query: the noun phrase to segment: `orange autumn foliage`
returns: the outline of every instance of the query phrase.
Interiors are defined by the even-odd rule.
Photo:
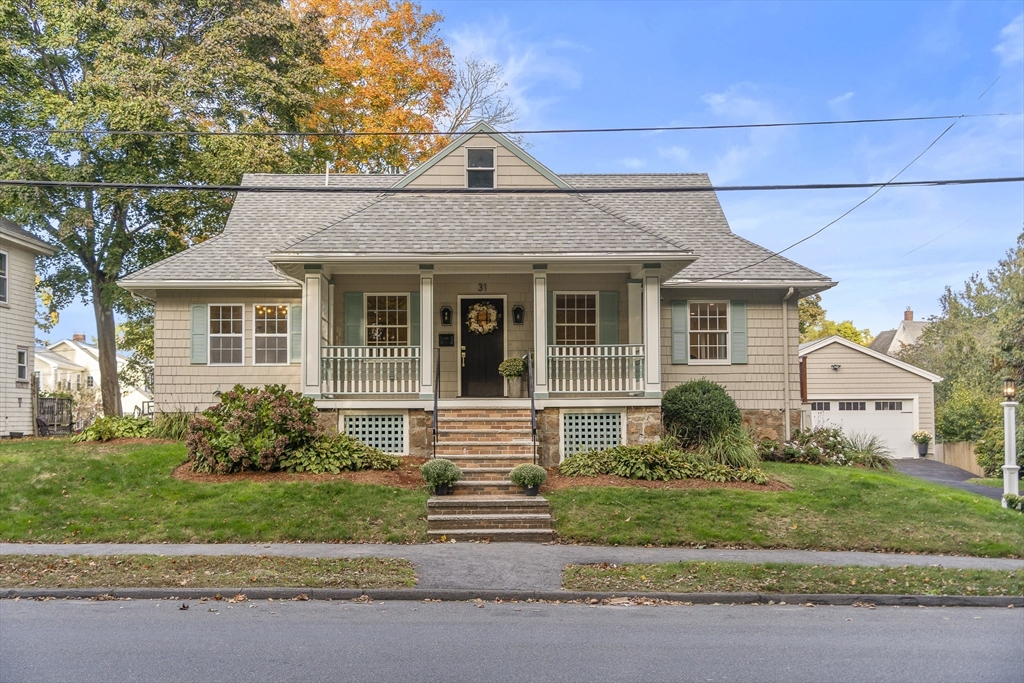
[[[451,53],[437,32],[442,16],[436,12],[424,13],[418,3],[390,0],[302,0],[291,5],[298,15],[321,22],[327,41],[323,54],[326,78],[312,112],[303,123],[306,129],[337,132],[432,131],[445,110],[445,98],[454,85],[455,76]],[[446,136],[359,136],[310,139],[319,157],[331,160],[332,169],[344,172],[382,172],[407,170],[448,142]]]

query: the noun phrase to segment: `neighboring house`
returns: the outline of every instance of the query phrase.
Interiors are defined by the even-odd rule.
[[[37,256],[46,256],[55,253],[50,247],[10,221],[0,217],[0,438],[19,433],[30,435],[34,433],[31,379],[34,366],[36,293],[35,295],[35,260]]]
[[[65,339],[49,345],[46,349],[37,349],[37,358],[41,361],[38,375],[40,391],[49,392],[57,391],[72,392],[80,397],[89,396],[99,405],[101,377],[97,345],[87,343],[85,334],[74,334],[71,339]],[[146,414],[152,404],[152,394],[143,388],[121,386],[123,415]],[[126,354],[117,353],[117,367],[119,372],[130,359]],[[78,421],[86,421],[82,416]]]
[[[782,437],[799,422],[798,299],[834,286],[831,280],[732,233],[706,174],[557,175],[483,123],[405,175],[244,175],[243,185],[308,191],[239,193],[222,235],[123,278],[121,286],[156,303],[154,390],[157,412],[202,410],[237,383],[253,386],[279,382],[314,398],[326,421],[388,451],[429,454],[434,396],[443,420],[464,414],[521,417],[530,400],[512,398],[496,367],[503,358],[533,353],[540,459],[547,465],[578,449],[654,439],[660,432],[660,401],[667,388],[702,376],[725,385],[758,435]],[[644,194],[500,193],[491,189],[653,188],[698,190]],[[392,193],[388,191],[473,187],[473,194]]]
[[[848,435],[858,432],[877,435],[898,458],[917,457],[916,445],[911,441],[911,434],[920,429],[935,435],[934,385],[943,378],[892,357],[837,336],[800,344],[801,398],[804,408],[809,414],[812,427],[838,426]]]
[[[926,321],[914,321],[914,314],[909,306],[904,313],[904,319],[896,329],[884,331],[878,334],[869,346],[871,349],[890,356],[896,356],[906,347],[915,344],[930,323]]]

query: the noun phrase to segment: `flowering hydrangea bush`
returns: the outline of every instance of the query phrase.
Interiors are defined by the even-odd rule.
[[[851,464],[847,456],[847,441],[840,429],[820,427],[812,430],[797,430],[789,441],[782,443],[766,439],[759,444],[759,454],[762,460],[808,464],[845,466]]]

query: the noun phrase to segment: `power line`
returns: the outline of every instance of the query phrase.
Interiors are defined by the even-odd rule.
[[[791,122],[633,127],[558,129],[501,130],[494,132],[505,135],[658,132],[798,127],[947,120],[965,118],[979,118],[1021,116],[1021,112],[1004,112],[960,115],[948,115],[805,121]],[[51,135],[58,134],[91,136],[98,135],[130,135],[160,137],[169,136],[205,137],[210,136],[275,137],[358,137],[461,136],[473,131],[281,131],[164,131],[142,130],[105,130],[38,128],[15,128],[0,132],[6,134]]]
[[[923,244],[897,257],[897,260],[909,255],[938,240],[970,222],[971,218],[962,222],[956,226]]]

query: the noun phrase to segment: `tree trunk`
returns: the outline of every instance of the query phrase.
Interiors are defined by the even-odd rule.
[[[97,338],[100,372],[102,407],[104,416],[121,416],[122,412],[116,352],[116,335],[115,320],[112,306],[105,302],[103,294],[104,284],[94,277],[92,283],[92,295],[97,331]]]

